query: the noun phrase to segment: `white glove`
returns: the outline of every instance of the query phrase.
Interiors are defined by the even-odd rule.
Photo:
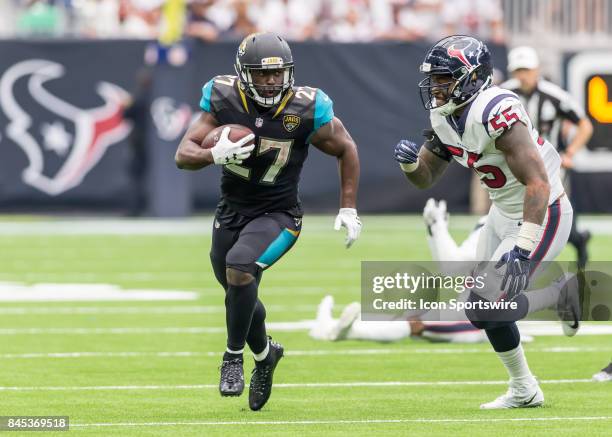
[[[254,134],[249,134],[235,143],[228,139],[231,127],[225,127],[222,131],[219,139],[211,150],[214,161],[216,165],[239,164],[249,157],[255,146],[254,144],[249,146],[243,147],[242,146],[250,141],[254,138]]]
[[[352,208],[341,208],[335,220],[334,230],[340,230],[341,227],[347,227],[347,237],[345,243],[347,248],[351,247],[351,246],[359,237],[362,225],[357,213],[356,209]]]

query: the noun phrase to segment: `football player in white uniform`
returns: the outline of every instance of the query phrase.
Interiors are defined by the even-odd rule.
[[[470,301],[506,299],[517,302],[517,309],[504,311],[503,317],[492,320],[475,311],[467,313],[474,325],[483,330],[510,375],[510,386],[508,392],[494,401],[480,405],[484,409],[531,407],[543,405],[544,396],[527,363],[516,322],[528,313],[557,305],[559,310],[572,314],[569,324],[577,330],[579,314],[575,299],[558,299],[561,287],[521,293],[527,288],[530,276],[543,261],[553,261],[567,243],[572,219],[572,207],[564,192],[559,175],[560,157],[552,145],[538,136],[516,94],[492,85],[492,66],[490,53],[484,43],[469,36],[450,36],[439,41],[429,50],[420,69],[426,77],[419,84],[423,104],[430,112],[431,130],[427,130],[424,148],[404,139],[395,147],[395,156],[409,181],[419,188],[426,188],[435,183],[452,159],[477,172],[493,203],[478,241],[476,261],[494,261],[500,282],[486,291],[495,295],[471,292]]]

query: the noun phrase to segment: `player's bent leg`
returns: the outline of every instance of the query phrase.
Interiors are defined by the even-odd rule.
[[[575,335],[579,328],[579,319],[581,312],[580,306],[579,287],[573,286],[576,282],[572,275],[562,274],[545,289],[533,290],[524,293],[528,303],[528,312],[530,313],[549,308],[556,308],[564,331],[567,336]],[[539,244],[533,252],[531,258],[533,262],[532,279],[541,274],[560,253],[566,245],[569,237],[573,218],[573,210],[567,196],[563,196],[548,207],[544,222],[544,226]]]
[[[227,348],[224,354],[221,370],[219,389],[222,396],[240,396],[244,389],[243,356],[244,344],[257,299],[257,290],[255,277],[249,273],[236,270],[228,267],[226,271],[227,290],[225,298],[226,312],[226,323],[228,335],[227,340]]]
[[[254,279],[247,284],[233,286],[233,279],[228,276],[228,296],[236,287],[252,287],[254,300],[246,300],[246,305],[228,305],[228,313],[239,313],[237,325],[236,336],[243,340],[242,345],[248,340],[254,354],[255,362],[249,389],[249,405],[252,410],[259,410],[265,405],[271,394],[274,371],[283,354],[282,346],[270,340],[265,331],[265,310],[263,304],[257,298],[258,276],[262,270],[269,268],[293,247],[299,236],[301,221],[285,213],[269,213],[254,219],[243,228],[237,242],[228,253],[226,260],[228,269],[251,274]],[[245,288],[239,291],[250,291]],[[244,330],[244,322],[248,322]]]
[[[308,333],[310,337],[316,340],[330,340],[329,335],[335,323],[332,315],[332,311],[334,306],[334,298],[330,295],[326,295],[318,305],[316,317],[314,324]]]

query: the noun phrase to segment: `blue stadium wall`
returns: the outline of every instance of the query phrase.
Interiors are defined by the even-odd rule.
[[[133,94],[143,67],[146,42],[135,41],[0,41],[0,211],[119,211],[127,209],[137,190],[137,175],[142,175],[150,214],[160,216],[180,216],[214,208],[219,196],[219,169],[211,167],[199,172],[185,172],[175,169],[173,157],[179,140],[191,117],[197,116],[201,86],[214,75],[232,74],[236,43],[204,44],[189,41],[190,61],[183,67],[157,66],[150,70],[152,83],[150,94],[130,135],[140,136],[146,147],[145,153],[132,147],[125,125],[118,126],[113,103],[119,88]],[[420,212],[427,197],[446,198],[452,211],[468,211],[470,171],[452,164],[442,180],[432,190],[420,191],[409,186],[393,159],[393,147],[400,138],[408,138],[420,142],[422,129],[428,126],[427,112],[423,110],[418,94],[419,65],[428,47],[425,43],[326,44],[314,43],[292,43],[296,69],[296,84],[321,88],[333,99],[335,112],[342,120],[359,146],[362,168],[359,201],[360,210],[365,213]],[[338,207],[338,179],[336,161],[313,148],[303,171],[299,192],[307,212],[332,211]],[[496,66],[505,72],[505,47],[491,46]],[[586,210],[594,209],[592,205],[583,205]]]

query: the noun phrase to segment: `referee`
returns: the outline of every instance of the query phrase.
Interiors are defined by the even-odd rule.
[[[540,76],[539,61],[536,51],[530,47],[523,46],[511,50],[508,55],[508,69],[512,78],[499,86],[514,91],[520,98],[529,115],[534,126],[542,137],[546,138],[550,143],[556,146],[562,159],[562,169],[568,170],[573,167],[573,157],[580,149],[584,147],[591,137],[593,130],[592,124],[580,106],[568,93],[555,84],[544,79]],[[577,263],[579,269],[584,270],[588,259],[587,244],[591,236],[589,231],[579,232],[576,228],[576,213],[574,213],[572,227],[568,241],[577,249]],[[568,145],[563,134],[563,126],[566,121],[575,126],[575,132]],[[566,190],[570,195],[568,172],[562,172]]]

